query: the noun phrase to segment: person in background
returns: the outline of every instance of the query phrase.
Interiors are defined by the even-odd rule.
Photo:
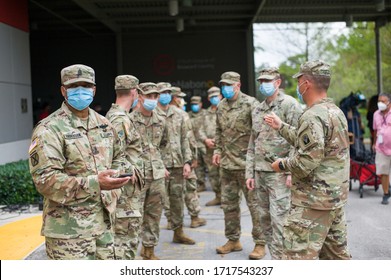
[[[374,114],[373,119],[374,141],[373,149],[376,151],[376,156],[375,160],[376,168],[376,174],[381,176],[381,182],[384,194],[382,199],[381,204],[385,205],[389,204],[390,192],[390,186],[389,179],[390,181],[391,158],[391,115],[390,111],[391,105],[391,94],[387,93],[380,93],[378,99],[378,110]]]
[[[208,176],[212,189],[215,193],[215,198],[212,200],[206,203],[206,206],[210,206],[221,205],[221,187],[220,180],[219,167],[212,164],[212,159],[215,146],[216,120],[217,107],[220,102],[222,98],[219,87],[211,87],[208,91],[208,99],[211,105],[205,112],[204,123],[199,132],[200,137],[201,141],[205,144],[206,149],[206,153],[204,157],[205,162],[208,170]]]

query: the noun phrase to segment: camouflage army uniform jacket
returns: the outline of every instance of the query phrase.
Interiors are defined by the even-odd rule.
[[[204,122],[202,128],[201,128],[199,133],[200,137],[200,139],[204,144],[206,139],[213,139],[215,138],[216,130],[216,116],[217,109],[212,109],[211,105],[206,111],[204,118]]]
[[[98,180],[98,172],[110,169],[122,171],[129,171],[131,167],[121,149],[117,134],[108,120],[89,108],[89,119],[84,122],[73,114],[63,102],[62,107],[38,124],[33,132],[32,141],[29,152],[30,156],[30,171],[37,190],[46,198],[44,202],[42,235],[53,238],[84,238],[97,236],[103,233],[107,226],[104,221],[104,213],[102,209],[106,208],[110,214],[114,213],[116,201],[115,192],[107,191],[101,191]]]
[[[271,165],[277,158],[283,158],[288,156],[290,152],[294,152],[294,147],[289,144],[278,132],[265,123],[264,116],[273,112],[284,122],[292,126],[297,127],[298,120],[302,112],[300,104],[292,97],[281,92],[279,92],[274,100],[268,104],[265,100],[254,109],[252,113],[252,132],[250,137],[246,159],[246,179],[254,178],[254,170],[259,171],[274,172]]]
[[[189,145],[192,153],[192,160],[197,160],[198,158],[198,145],[195,137],[191,119],[190,118],[188,113],[184,111],[182,111],[182,113],[184,116],[185,121],[188,132],[187,133],[187,137],[189,141]]]
[[[216,127],[216,138],[215,136],[216,148],[213,154],[219,154],[221,157],[220,167],[229,170],[246,170],[246,156],[252,125],[252,111],[259,103],[256,99],[241,92],[239,92],[237,99],[234,101],[229,101],[225,98],[220,102],[217,110]]]
[[[164,165],[161,152],[167,144],[168,138],[168,133],[165,119],[157,114],[156,109],[152,113],[152,117],[146,117],[142,115],[140,111],[136,110],[130,114],[130,117],[133,121],[138,132],[141,137],[142,153],[141,157],[144,163],[145,178],[155,180],[164,178],[165,174],[165,165]]]
[[[141,158],[142,151],[141,144],[141,138],[133,122],[130,118],[130,114],[122,107],[116,104],[112,104],[111,109],[107,112],[106,117],[112,124],[118,134],[121,144],[121,149],[125,152],[127,160],[133,165],[133,174],[135,174],[137,178],[135,184],[129,183],[122,187],[122,194],[118,200],[116,212],[116,217],[122,218],[125,217],[141,217],[140,208],[143,206],[137,201],[138,197],[135,193],[136,189],[141,190],[144,184],[143,179],[143,162]]]
[[[130,114],[117,104],[112,104],[111,109],[107,112],[106,117],[112,124],[116,130],[120,139],[121,145],[126,153],[127,158],[130,163],[135,166],[137,166],[141,171],[143,167],[143,163],[141,159],[142,150],[141,145],[141,138],[133,122],[130,117]]]
[[[166,112],[158,106],[155,110],[159,115],[165,118],[168,134],[168,142],[166,146],[162,150],[162,157],[166,168],[179,168],[183,167],[185,163],[191,164],[192,156],[187,135],[188,134],[188,130],[185,118],[181,110],[173,106],[169,106]]]
[[[292,203],[297,206],[306,207],[319,210],[330,210],[339,208],[346,204],[348,192],[349,174],[349,145],[347,121],[342,111],[335,105],[331,99],[325,98],[305,110],[299,120],[298,128],[296,128],[284,123],[279,131],[282,136],[295,146],[295,152],[293,156],[283,160],[284,165],[292,174]]]
[[[189,112],[188,114],[190,118],[192,127],[193,128],[193,132],[196,139],[198,149],[205,149],[205,145],[200,136],[200,132],[203,128],[204,123],[205,119],[206,111],[205,109],[201,109],[199,113]]]

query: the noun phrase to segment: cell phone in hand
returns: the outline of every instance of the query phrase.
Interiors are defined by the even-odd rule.
[[[131,177],[134,175],[131,173],[122,173],[124,174],[119,174],[117,178],[120,178]]]

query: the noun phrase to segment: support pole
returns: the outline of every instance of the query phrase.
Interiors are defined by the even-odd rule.
[[[381,64],[382,59],[381,54],[380,35],[380,29],[381,25],[378,20],[377,22],[376,20],[375,27],[375,31],[376,51],[376,63],[377,83],[377,92],[378,94],[383,92],[382,69]]]

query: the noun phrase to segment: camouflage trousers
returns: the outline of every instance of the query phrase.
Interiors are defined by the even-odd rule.
[[[246,186],[245,170],[227,170],[223,168],[220,168],[221,180],[221,187],[222,195],[221,200],[224,213],[225,227],[225,235],[227,239],[234,241],[240,239],[241,231],[241,226],[240,222],[241,214],[240,206],[241,198],[241,193],[243,193],[252,218],[252,236],[255,244],[265,244],[266,242],[262,234],[261,228],[259,200],[256,191],[249,191]]]
[[[165,197],[165,189],[164,178],[155,180],[151,179],[145,179],[145,184],[144,188],[142,192],[142,199],[144,206],[142,216],[143,214],[142,232],[141,236],[142,240],[142,244],[146,247],[152,247],[157,246],[159,240],[160,232],[160,221],[163,210],[163,208]]]
[[[188,210],[189,215],[193,217],[194,217],[198,216],[201,210],[199,199],[197,191],[197,178],[194,169],[192,169],[191,173],[189,177],[190,178],[185,179],[185,203]]]
[[[111,260],[115,259],[114,236],[111,230],[107,230],[102,234],[96,237],[84,238],[75,238],[71,239],[53,238],[47,237],[45,238],[46,250],[47,257],[52,260]]]
[[[198,196],[197,189],[196,175],[195,174],[194,169],[192,169],[191,174],[188,179],[184,179],[184,201],[186,206],[188,210],[189,215],[194,217],[199,215],[201,209]],[[171,213],[169,200],[166,197],[166,200],[164,208],[165,215],[168,221],[171,221]],[[168,191],[166,188],[166,193],[168,193]]]
[[[221,194],[221,187],[220,180],[219,167],[213,164],[212,163],[213,151],[215,150],[211,149],[207,149],[207,152],[205,158],[204,156],[204,160],[208,169],[208,176],[212,189],[216,194],[216,196],[220,196]]]
[[[262,225],[260,229],[262,238],[266,240],[270,252],[273,259],[281,259],[283,251],[283,240],[282,238],[283,226],[290,208],[290,190],[286,185],[286,175],[281,173],[255,171],[255,189],[252,191],[256,191],[260,202],[260,221]]]
[[[206,176],[205,171],[206,165],[205,161],[206,151],[205,147],[201,147],[196,150],[198,150],[197,157],[197,161],[198,165],[195,169],[195,171],[197,179],[197,185],[201,188],[205,188],[205,180]]]
[[[172,229],[174,230],[182,226],[184,217],[184,188],[183,167],[179,168],[171,168],[167,169],[170,173],[170,177],[165,180],[165,188],[166,192],[165,203],[164,207],[166,216],[168,221],[171,221]]]
[[[140,190],[133,185],[127,185],[127,189],[129,198],[122,200],[120,197],[119,203],[117,207],[114,228],[114,239],[116,259],[119,260],[132,260],[136,257],[139,241],[139,237],[143,220],[141,215],[143,203],[142,190]],[[120,203],[130,203],[130,205],[126,205],[122,208]],[[123,209],[128,209],[127,212]]]
[[[347,230],[344,207],[333,210],[318,210],[292,205],[283,230],[283,259],[310,260],[314,259],[335,260],[347,260],[351,258],[347,246]]]

